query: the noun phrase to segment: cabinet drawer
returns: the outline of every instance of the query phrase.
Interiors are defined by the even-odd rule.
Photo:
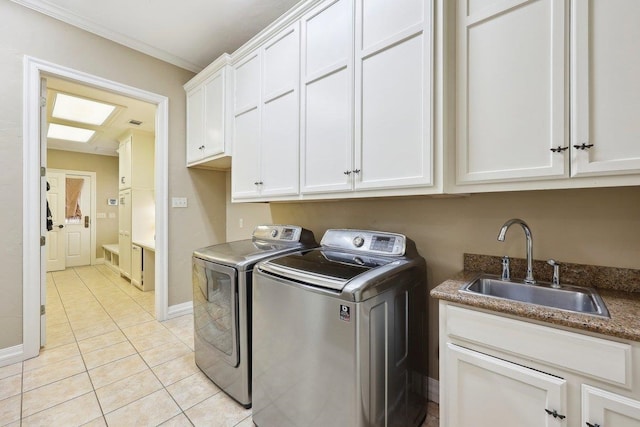
[[[631,388],[631,345],[615,342],[571,332],[453,306],[446,305],[446,330],[449,337],[456,338],[514,354],[518,356],[555,366],[606,382],[627,388]]]

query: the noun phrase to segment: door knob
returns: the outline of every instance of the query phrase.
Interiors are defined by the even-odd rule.
[[[59,224],[57,227],[60,229],[64,228],[64,225],[63,224]]]

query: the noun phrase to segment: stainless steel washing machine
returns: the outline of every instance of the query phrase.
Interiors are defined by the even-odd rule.
[[[248,408],[251,404],[251,332],[252,270],[257,262],[275,256],[298,250],[317,246],[312,232],[298,226],[282,225],[263,225],[255,228],[252,239],[248,239],[210,246],[194,251],[192,259],[192,274],[194,307],[195,363],[216,385],[241,404]]]
[[[426,415],[423,382],[427,364],[427,309],[426,262],[417,252],[414,242],[399,234],[373,231],[353,230],[328,230],[323,237],[320,248],[297,252],[261,262],[254,268],[253,299],[253,422],[260,427],[323,427],[420,426]]]

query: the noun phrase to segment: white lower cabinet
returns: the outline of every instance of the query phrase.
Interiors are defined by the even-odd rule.
[[[447,370],[443,373],[448,383],[446,400],[450,404],[446,407],[448,427],[491,427],[500,426],[541,427],[562,426],[566,411],[566,381],[560,378],[461,347],[449,343],[446,348]]]
[[[582,426],[593,427],[636,427],[640,426],[640,401],[631,399],[623,396],[586,385],[582,385]]]
[[[575,427],[640,427],[640,343],[616,339],[607,339],[587,333],[572,331],[459,306],[441,300],[440,305],[440,425],[448,427],[482,427],[507,426],[530,427],[550,426]]]

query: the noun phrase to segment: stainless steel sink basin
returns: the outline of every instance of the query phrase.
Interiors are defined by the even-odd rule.
[[[609,317],[608,310],[596,290],[592,288],[567,285],[562,285],[558,288],[554,288],[550,283],[540,282],[533,285],[513,279],[509,281],[501,280],[498,276],[486,275],[481,275],[461,288],[462,292],[490,297],[523,302],[578,313]]]

